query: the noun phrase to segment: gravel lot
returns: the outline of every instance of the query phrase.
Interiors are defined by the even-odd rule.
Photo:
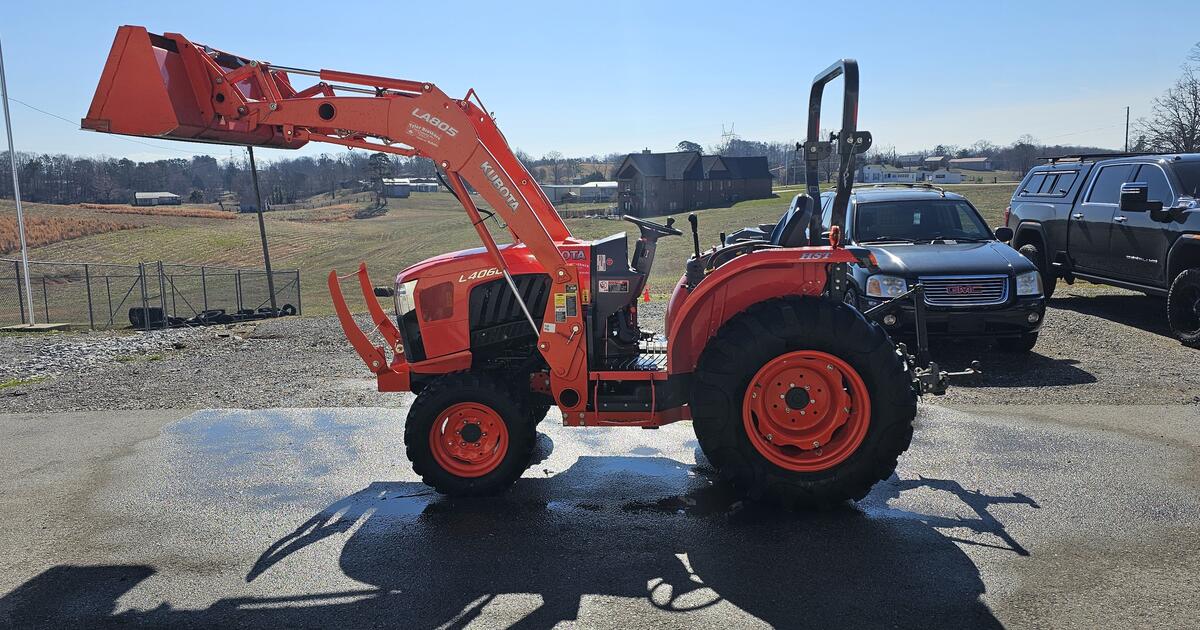
[[[140,409],[401,406],[400,396],[375,392],[373,380],[344,339],[335,318],[288,318],[249,325],[145,333],[125,332],[0,335],[0,412]],[[1029,355],[1007,355],[992,351],[986,342],[935,344],[934,356],[945,368],[959,369],[979,358],[986,374],[959,380],[945,397],[926,397],[926,403],[975,404],[1048,403],[1145,404],[1200,404],[1200,370],[1195,369],[1200,352],[1183,347],[1168,335],[1162,301],[1135,293],[1087,285],[1061,286],[1052,301],[1038,347]],[[651,326],[661,322],[665,301],[642,304],[642,320]]]

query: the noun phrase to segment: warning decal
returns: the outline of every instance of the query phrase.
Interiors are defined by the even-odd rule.
[[[598,282],[598,291],[604,293],[629,293],[629,280],[602,280]]]

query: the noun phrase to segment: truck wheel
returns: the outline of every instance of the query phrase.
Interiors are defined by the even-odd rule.
[[[1002,337],[995,340],[996,347],[1002,352],[1011,353],[1028,353],[1034,348],[1037,342],[1039,334],[1036,332],[1023,334],[1017,337]]]
[[[503,381],[484,374],[467,372],[450,374],[439,378],[425,387],[413,402],[406,421],[405,438],[407,456],[425,483],[441,493],[456,496],[473,496],[495,494],[508,488],[523,472],[530,462],[536,433],[527,409],[509,395],[511,390]]]
[[[1168,322],[1172,332],[1180,342],[1189,347],[1200,348],[1200,268],[1193,268],[1185,271],[1178,275],[1171,284],[1167,298]]]
[[[910,445],[917,398],[902,358],[884,330],[847,305],[824,300],[789,297],[762,302],[727,322],[703,351],[695,374],[690,401],[694,427],[702,449],[712,464],[746,496],[770,500],[788,506],[816,506],[865,497],[874,483],[892,475],[899,457]]]
[[[1041,274],[1043,285],[1044,296],[1048,301],[1055,291],[1056,285],[1056,279],[1052,274],[1044,255],[1036,245],[1032,244],[1024,244],[1017,251],[1028,260],[1034,264]]]

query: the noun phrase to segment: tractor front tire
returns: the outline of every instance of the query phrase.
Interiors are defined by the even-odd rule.
[[[786,297],[759,303],[728,321],[703,351],[694,378],[690,402],[695,432],[707,459],[744,495],[793,507],[814,507],[863,498],[875,483],[888,478],[895,470],[898,458],[910,445],[916,408],[916,395],[903,359],[884,330],[845,304],[813,298]]]
[[[423,388],[410,408],[405,427],[406,455],[424,482],[439,492],[450,496],[478,496],[496,494],[505,490],[523,473],[530,463],[536,436],[536,422],[531,419],[529,409],[510,395],[511,389],[503,380],[482,373],[464,372],[442,376]]]

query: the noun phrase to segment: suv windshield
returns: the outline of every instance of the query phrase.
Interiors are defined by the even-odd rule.
[[[914,242],[942,240],[973,241],[992,240],[991,232],[975,210],[965,201],[949,199],[923,199],[915,200],[857,203],[854,227],[854,238],[858,243],[877,242]]]
[[[1181,161],[1173,164],[1172,167],[1183,188],[1184,194],[1194,197],[1200,197],[1200,161]]]

